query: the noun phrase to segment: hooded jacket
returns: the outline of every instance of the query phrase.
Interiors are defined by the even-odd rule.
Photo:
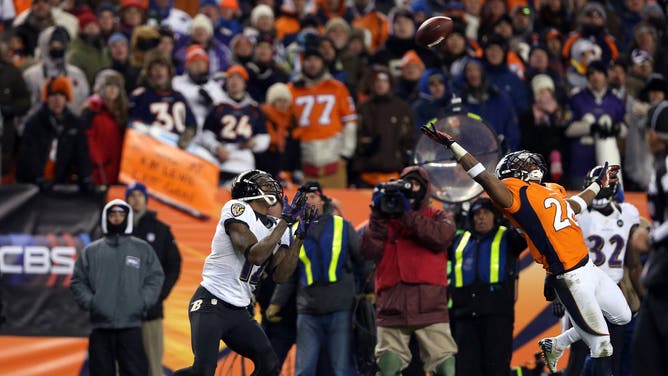
[[[116,329],[140,327],[142,319],[149,308],[158,301],[164,279],[164,275],[157,256],[150,245],[142,240],[131,236],[133,224],[131,207],[119,198],[106,203],[102,213],[101,227],[104,237],[91,243],[83,249],[76,261],[70,287],[75,299],[84,309],[89,311],[94,328]],[[112,206],[121,206],[127,209],[126,227],[123,234],[110,234],[107,227],[107,213]]]
[[[411,166],[404,169],[401,174],[402,179],[410,175],[423,183],[427,188],[423,199],[413,205],[413,209],[405,213],[399,218],[385,218],[376,210],[372,210],[368,228],[363,234],[360,247],[362,255],[377,262],[375,280],[377,316],[377,325],[389,327],[424,325],[449,321],[446,295],[447,287],[446,267],[447,263],[447,250],[453,240],[456,229],[454,223],[445,212],[431,208],[429,204],[430,192],[434,191],[426,171],[419,166]]]
[[[55,32],[59,33],[65,31],[60,27],[49,27],[39,34],[38,45],[40,51],[39,58],[39,62],[29,68],[22,75],[31,94],[31,112],[36,111],[42,103],[41,96],[41,88],[48,78],[56,76],[65,76],[69,79],[73,94],[73,98],[68,107],[78,116],[80,111],[90,92],[90,87],[85,74],[81,69],[71,64],[66,63],[65,58],[59,59],[54,59],[49,56],[49,45]],[[64,47],[67,52],[68,49],[68,42]]]

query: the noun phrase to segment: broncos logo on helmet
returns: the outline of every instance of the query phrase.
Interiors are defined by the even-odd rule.
[[[524,150],[509,153],[500,160],[496,167],[495,173],[498,179],[515,178],[525,181],[532,181],[540,183],[547,170],[547,165],[542,155]]]
[[[611,203],[614,196],[616,195],[619,188],[619,184],[617,180],[609,180],[608,186],[601,189],[592,202],[591,206],[596,209],[600,209],[604,208]],[[603,166],[598,165],[591,169],[587,174],[584,181],[584,187],[585,189],[591,185],[598,177],[601,173]]]
[[[283,200],[283,190],[281,185],[268,173],[257,169],[252,169],[239,174],[232,184],[231,193],[232,198],[243,201],[250,201],[258,199],[264,199],[268,205],[272,206],[278,202]]]

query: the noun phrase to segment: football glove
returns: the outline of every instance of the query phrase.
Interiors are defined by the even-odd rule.
[[[318,209],[314,206],[307,207],[305,206],[300,216],[299,224],[295,234],[299,239],[305,239],[308,230],[312,224],[317,222],[317,219],[319,215]]]
[[[566,311],[565,306],[563,305],[559,299],[555,299],[552,303],[552,309],[554,317],[562,318]]]
[[[436,142],[447,147],[449,147],[455,142],[453,138],[448,134],[440,131],[435,128],[435,124],[439,121],[435,118],[420,128],[422,132],[431,139]]]
[[[286,196],[283,197],[283,207],[281,215],[281,218],[287,222],[290,226],[296,222],[304,207],[306,203],[306,196],[302,191],[298,191],[293,198],[291,203],[288,203],[288,200]]]
[[[605,188],[608,186],[609,182],[609,165],[607,161],[606,161],[599,175],[596,179],[594,179],[593,183],[596,183],[599,187],[601,189]]]

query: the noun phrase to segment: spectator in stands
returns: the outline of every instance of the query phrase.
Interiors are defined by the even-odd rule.
[[[501,0],[492,0],[490,1],[486,1],[483,6],[480,25],[476,39],[481,41],[486,36],[492,33],[492,30],[497,21],[505,15],[509,13],[508,7],[505,1]]]
[[[471,376],[502,375],[508,374],[513,348],[514,306],[516,297],[516,287],[519,276],[518,257],[527,246],[526,240],[514,229],[504,225],[502,216],[489,198],[483,197],[474,201],[468,213],[469,224],[465,229],[459,230],[447,256],[452,263],[452,268],[449,273],[449,294],[452,299],[452,306],[450,310],[453,325],[452,329],[457,346],[456,365],[457,374]]]
[[[149,197],[147,187],[137,182],[128,186],[125,193],[125,199],[132,209],[132,235],[149,243],[156,255],[164,273],[164,279],[157,302],[149,307],[142,319],[142,332],[144,347],[148,362],[149,376],[162,376],[162,359],[164,350],[163,327],[162,323],[164,316],[163,303],[167,298],[178,279],[181,268],[181,258],[178,247],[169,226],[157,218],[157,212],[148,210],[147,205]]]
[[[555,93],[559,99],[566,95],[562,76],[550,66],[549,56],[549,52],[546,46],[538,44],[532,47],[529,53],[527,69],[525,75],[525,84],[530,89],[531,82],[534,77],[540,74],[545,74],[551,78],[555,86]],[[531,94],[531,89],[528,93]]]
[[[289,77],[285,70],[276,62],[275,39],[269,34],[263,33],[258,35],[255,47],[253,60],[247,64],[248,71],[250,77],[248,87],[248,91],[252,98],[261,103],[266,100],[267,89],[276,83],[288,83]],[[266,169],[261,168],[262,170],[267,171]]]
[[[318,220],[309,229],[305,235],[303,249],[296,271],[290,281],[278,285],[272,297],[273,307],[268,308],[266,315],[270,319],[279,314],[283,307],[275,303],[286,300],[296,288],[297,294],[297,346],[295,375],[309,375],[322,374],[318,369],[319,358],[323,353],[329,358],[330,367],[325,374],[341,376],[350,375],[353,371],[351,346],[352,308],[355,291],[355,279],[352,271],[362,269],[363,260],[360,254],[358,236],[352,224],[340,216],[333,214],[329,198],[324,195],[321,185],[314,181],[308,181],[298,189],[307,196],[307,205],[316,207],[319,213]]]
[[[370,38],[369,47],[369,52],[374,53],[380,46],[384,45],[389,33],[389,22],[387,15],[376,9],[376,0],[355,0],[347,7],[344,18],[352,27],[361,29],[368,33]]]
[[[348,184],[346,175],[347,163],[353,155],[356,145],[356,122],[357,116],[354,103],[347,88],[328,73],[323,56],[318,50],[310,48],[303,53],[302,73],[289,84],[293,99],[292,114],[298,122],[292,135],[301,142],[301,159],[304,176],[309,180],[315,180],[324,186],[330,188],[345,188]]]
[[[638,49],[634,49],[631,53],[629,62],[630,64],[629,70],[626,79],[625,86],[629,94],[635,97],[638,97],[648,78],[653,72],[653,64],[654,62],[652,56],[646,51]]]
[[[172,81],[173,88],[177,91],[183,94],[196,119],[198,134],[202,131],[204,125],[204,121],[211,107],[222,102],[225,96],[220,84],[212,79],[209,72],[209,56],[203,48],[196,44],[192,44],[187,48],[185,56],[185,64],[186,72],[179,76],[174,77]]]
[[[211,20],[213,27],[215,40],[224,45],[228,46],[232,38],[237,34],[241,32],[243,28],[239,21],[240,9],[237,0],[223,0],[219,2],[215,0],[200,0],[199,13],[205,15]]]
[[[134,30],[145,23],[147,18],[148,0],[120,0],[120,7],[118,11],[119,15],[118,31],[122,33],[130,40],[134,34]]]
[[[283,0],[280,10],[281,14],[275,21],[277,34],[276,36],[279,40],[283,40],[287,35],[296,34],[302,29],[302,21],[305,16],[314,12],[315,8],[315,2],[310,0]]]
[[[355,28],[351,30],[348,40],[342,51],[340,53],[341,63],[347,79],[347,86],[352,88],[351,94],[355,95],[354,99],[358,99],[359,92],[363,90],[361,82],[366,74],[368,68],[370,55],[365,42],[365,30]]]
[[[625,103],[615,95],[609,87],[607,76],[607,65],[600,60],[590,62],[587,68],[587,75],[588,83],[586,88],[578,92],[570,97],[570,109],[572,113],[572,122],[565,131],[565,135],[571,139],[568,154],[570,161],[567,174],[571,180],[571,186],[578,186],[587,173],[590,166],[601,165],[607,161],[611,164],[621,164],[620,152],[617,146],[616,140],[622,130],[625,112]]]
[[[191,34],[189,40],[186,38],[185,45],[176,52],[176,56],[181,60],[185,60],[187,48],[192,45],[198,45],[206,51],[209,59],[209,72],[212,77],[217,73],[225,70],[231,65],[232,53],[228,47],[217,40],[214,36],[214,31],[213,26],[209,18],[202,14],[198,14],[194,18],[191,25]]]
[[[178,72],[182,73],[184,61],[175,56],[176,35],[171,29],[165,26],[158,27],[159,41],[156,49],[172,59],[172,64]]]
[[[338,51],[333,40],[326,36],[321,36],[318,41],[318,49],[323,58],[328,71],[332,77],[345,85],[348,81],[344,70],[338,55]],[[349,91],[352,89],[347,86]]]
[[[606,64],[619,58],[619,51],[614,39],[608,32],[605,27],[607,18],[606,13],[602,5],[596,2],[587,2],[579,13],[578,20],[579,26],[577,32],[571,34],[564,44],[562,54],[564,60],[569,60],[574,57],[574,43],[579,40],[583,39],[592,41],[600,48],[601,52],[600,59]]]
[[[664,76],[668,74],[668,51],[661,47],[665,41],[665,33],[662,40],[654,25],[643,22],[638,24],[634,30],[631,48],[647,51],[652,57],[654,64],[654,70],[658,73],[664,74]],[[663,27],[665,31],[665,25]]]
[[[191,16],[182,10],[174,7],[173,0],[149,0],[148,14],[149,24],[152,20],[155,24],[169,29],[176,34],[176,40],[190,33]]]
[[[76,182],[82,191],[88,191],[92,189],[92,170],[85,130],[79,117],[67,108],[67,103],[71,102],[73,94],[68,79],[64,77],[55,77],[47,80],[42,89],[43,104],[26,120],[20,148],[16,174],[17,182],[37,184],[43,190],[50,190],[54,184],[67,184],[73,182],[72,177],[76,175]]]
[[[477,42],[468,40],[465,30],[465,25],[460,18],[453,18],[454,23],[453,30],[447,39],[443,42],[441,61],[449,74],[450,77],[456,77],[462,74],[465,63],[475,54],[475,50],[477,47]]]
[[[159,51],[155,50],[148,53],[145,60],[145,65],[140,77],[140,85],[132,94],[129,100],[129,123],[137,122],[150,127],[157,127],[160,131],[177,135],[178,139],[177,146],[183,149],[187,148],[196,133],[197,127],[197,121],[182,93],[173,89],[172,82],[174,71],[170,58]]]
[[[246,67],[249,62],[252,61],[254,54],[255,40],[244,34],[239,33],[235,36],[230,43],[231,57],[230,64],[239,64]]]
[[[89,95],[90,89],[85,75],[82,70],[71,64],[67,63],[65,59],[69,44],[70,38],[66,30],[59,26],[46,28],[39,36],[40,61],[38,63],[29,68],[23,73],[23,77],[31,94],[31,113],[37,110],[42,105],[41,94],[41,89],[49,77],[64,76],[68,80],[72,96],[68,101],[70,104],[70,110],[78,115],[84,102]]]
[[[563,175],[562,157],[566,151],[564,132],[567,120],[564,108],[560,105],[556,96],[556,89],[553,81],[550,76],[543,74],[538,74],[531,79],[532,100],[531,107],[519,115],[518,121],[522,137],[520,149],[530,150],[540,154],[549,164],[550,181],[559,182]]]
[[[95,10],[95,14],[98,20],[100,28],[100,34],[105,44],[108,42],[109,38],[112,34],[116,32],[117,24],[116,16],[115,11],[115,6],[109,2],[103,1],[98,4]]]
[[[642,12],[645,6],[645,0],[625,0],[623,3],[623,7],[619,15],[620,21],[619,33],[616,36],[618,41],[618,46],[621,51],[627,51],[627,50],[631,43],[634,29],[637,24],[642,21]]]
[[[376,261],[377,265],[375,277],[377,342],[375,353],[380,375],[397,375],[410,363],[411,355],[408,344],[411,335],[415,335],[420,348],[421,357],[424,362],[424,370],[438,376],[455,376],[455,355],[457,347],[450,331],[447,301],[447,250],[455,236],[455,225],[446,213],[429,207],[430,194],[433,188],[425,169],[413,165],[402,171],[401,178],[411,183],[411,193],[401,193],[403,213],[397,215],[383,205],[384,193],[380,190],[374,191],[369,225],[362,235],[360,249],[365,258]]]
[[[411,50],[404,54],[399,64],[400,74],[396,79],[396,92],[398,96],[402,98],[410,104],[413,104],[417,99],[419,95],[419,80],[424,72],[425,70],[425,65],[415,51]]]
[[[13,176],[15,168],[17,147],[18,145],[18,119],[26,113],[30,107],[30,94],[25,82],[22,77],[21,71],[8,60],[6,43],[0,41],[0,117],[2,121],[0,128],[0,148],[1,152],[0,179],[6,175],[10,174]]]
[[[315,13],[319,20],[320,24],[324,25],[331,19],[344,16],[346,8],[346,0],[330,0],[328,1],[314,1],[315,3],[316,9]]]
[[[125,84],[124,88],[126,95],[130,95],[137,86],[140,70],[132,65],[130,61],[129,46],[128,40],[121,32],[116,32],[109,37],[108,45],[111,62],[111,68],[123,76]]]
[[[149,244],[142,240],[131,236],[133,228],[133,216],[130,206],[119,198],[106,203],[102,213],[101,226],[104,237],[89,244],[83,249],[76,261],[70,287],[76,301],[85,310],[90,312],[93,329],[89,337],[88,354],[89,374],[96,375],[118,374],[132,376],[148,376],[147,358],[142,345],[141,321],[146,310],[158,300],[164,276],[158,257]]]
[[[390,13],[389,17],[390,21],[390,28],[389,35],[384,44],[376,52],[371,59],[373,64],[379,64],[388,66],[394,76],[398,76],[400,63],[402,59],[408,51],[413,50],[420,58],[424,65],[428,67],[437,66],[438,60],[434,52],[430,50],[417,45],[414,38],[416,27],[413,13],[409,8],[395,7]]]
[[[562,50],[563,46],[562,35],[557,29],[551,29],[546,32],[545,39],[546,44],[549,57],[549,66],[558,73],[562,76],[561,81],[565,80],[563,77],[565,73],[566,68],[563,61],[562,56]]]
[[[287,85],[283,83],[278,82],[268,88],[265,103],[261,103],[261,110],[266,119],[266,130],[270,137],[269,147],[263,155],[256,160],[257,168],[267,172],[273,176],[278,177],[280,172],[284,170],[293,170],[295,166],[294,159],[298,159],[298,155],[299,151],[287,144],[294,144],[294,142],[288,140],[289,134],[289,128],[292,123],[290,111],[290,107],[292,100],[292,95]]]
[[[405,100],[394,93],[392,79],[387,68],[378,65],[371,73],[371,92],[369,98],[360,105],[358,109],[359,123],[357,133],[357,147],[352,162],[352,168],[358,177],[355,183],[356,187],[374,187],[377,183],[388,181],[392,178],[397,179],[401,171],[408,163],[417,138],[416,126],[413,111]]]
[[[95,77],[98,72],[111,66],[111,61],[107,50],[105,41],[102,39],[100,26],[96,16],[91,12],[85,12],[79,16],[79,33],[70,46],[67,55],[67,61],[71,64],[80,68],[86,76],[88,84],[91,86],[95,83]]]
[[[505,150],[516,150],[519,145],[521,136],[517,122],[517,117],[510,99],[504,92],[489,84],[486,79],[485,72],[479,60],[471,60],[465,66],[463,75],[460,79],[463,87],[460,92],[463,103],[469,112],[475,113],[488,122],[499,137]]]
[[[9,53],[12,63],[23,72],[29,67],[35,64],[36,60],[30,53],[27,48],[30,37],[27,30],[23,30],[19,28],[13,28],[8,32],[10,37],[9,44]]]
[[[632,104],[627,106],[626,120],[629,130],[625,142],[624,166],[625,171],[624,178],[624,189],[646,191],[649,187],[650,180],[653,169],[654,157],[651,150],[647,148],[647,144],[652,128],[648,126],[652,120],[648,116],[649,110],[656,107],[668,97],[668,84],[662,75],[654,74],[649,77],[645,86],[637,98],[632,98]]]
[[[484,50],[483,57],[483,65],[485,69],[486,80],[491,85],[495,86],[510,97],[513,98],[512,103],[516,113],[520,113],[528,108],[528,101],[525,86],[521,79],[509,67],[507,58],[509,53],[507,41],[498,34],[493,34],[486,39],[483,45]]]
[[[244,30],[244,32],[252,36],[256,36],[260,34],[268,34],[274,37],[277,33],[274,24],[275,18],[273,9],[269,6],[265,4],[258,4],[251,10],[249,27]]]
[[[96,185],[110,185],[117,184],[120,168],[123,139],[127,123],[128,100],[124,90],[124,84],[122,76],[113,70],[108,69],[102,71],[97,75],[94,87],[94,94],[86,101],[82,115],[88,140],[90,157],[93,167],[93,180]]]
[[[587,85],[587,67],[590,62],[600,60],[601,56],[601,50],[599,46],[587,39],[581,38],[574,42],[571,49],[571,58],[570,58],[566,73],[566,80],[569,91],[579,90],[585,88]]]
[[[414,103],[412,107],[415,114],[415,133],[419,134],[419,127],[425,124],[434,118],[441,118],[446,114],[447,108],[450,102],[450,98],[447,94],[447,86],[448,81],[446,76],[442,70],[438,68],[430,68],[424,72],[419,83],[420,93],[419,97]]]
[[[256,168],[256,154],[262,153],[268,149],[270,137],[265,128],[265,119],[259,107],[258,103],[251,98],[247,91],[248,73],[244,67],[234,64],[226,72],[225,91],[226,95],[221,102],[211,110],[205,119],[202,135],[197,141],[219,160],[220,177],[219,184],[223,186],[229,185],[239,173]]]
[[[568,2],[564,0],[547,0],[543,6],[542,4],[538,12],[538,16],[536,20],[535,28],[538,32],[553,29],[562,34],[568,34],[572,29],[572,24],[573,18],[568,7]]]
[[[21,13],[14,18],[12,25],[20,34],[26,37],[25,44],[25,48],[28,55],[35,56],[35,48],[41,48],[38,38],[48,27],[59,26],[66,30],[70,40],[76,36],[78,29],[78,22],[76,17],[53,6],[49,0],[32,0],[30,8]]]

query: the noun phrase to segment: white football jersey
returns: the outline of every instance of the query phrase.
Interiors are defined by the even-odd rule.
[[[585,241],[589,249],[589,255],[594,264],[612,278],[615,283],[619,283],[623,276],[624,257],[629,239],[629,233],[632,226],[639,223],[639,213],[636,207],[627,203],[620,203],[610,215],[606,216],[596,210],[585,210],[577,215],[577,220],[582,230]]]
[[[221,214],[212,243],[212,251],[205,261],[202,276],[203,280],[201,285],[214,295],[226,302],[238,307],[244,307],[250,305],[253,299],[253,292],[256,286],[261,280],[265,270],[271,258],[267,259],[265,264],[258,266],[246,260],[244,254],[234,249],[230,238],[226,231],[225,226],[226,221],[240,221],[246,223],[253,234],[260,240],[269,235],[279,222],[275,217],[267,216],[264,223],[259,215],[255,213],[250,205],[246,202],[233,199],[227,202],[222,209]],[[277,243],[272,252],[275,253],[281,245],[290,246],[290,233],[289,228],[282,236],[280,243]],[[269,228],[265,223],[269,223]]]

